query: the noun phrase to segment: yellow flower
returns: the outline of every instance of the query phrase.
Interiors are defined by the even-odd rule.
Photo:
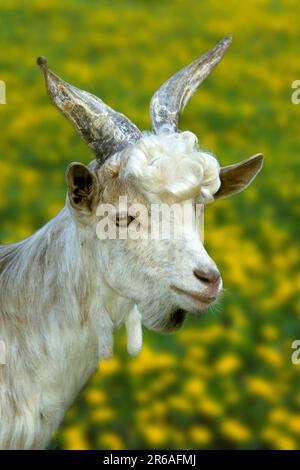
[[[184,396],[179,395],[177,396],[171,396],[168,401],[168,402],[171,407],[176,409],[182,412],[188,412],[192,410],[193,409],[193,405],[191,401],[189,400]]]
[[[118,371],[120,368],[120,362],[117,356],[114,357],[108,360],[104,360],[100,362],[99,367],[101,373],[105,375],[109,375],[114,373]]]
[[[262,434],[262,439],[269,443],[273,449],[282,450],[295,450],[297,449],[297,445],[295,441],[290,437],[281,433],[276,429],[272,427],[267,427],[263,429]]]
[[[272,410],[269,415],[269,418],[272,423],[283,423],[287,422],[289,418],[288,413],[285,409],[281,408],[276,408]]]
[[[110,432],[104,432],[100,437],[100,439],[99,439],[101,447],[111,450],[123,450],[124,448],[124,442],[123,440],[118,434]]]
[[[225,374],[229,374],[233,372],[234,372],[241,367],[241,360],[236,356],[232,354],[227,354],[220,358],[215,364],[215,368],[218,373]]]
[[[206,386],[205,387],[205,382],[197,377],[193,377],[195,378],[190,378],[186,383],[184,388],[185,388],[186,393],[195,398],[199,397],[204,393]]]
[[[296,443],[291,437],[283,435],[279,435],[277,439],[277,449],[280,450],[297,450],[298,448]]]
[[[85,397],[87,401],[91,404],[96,405],[102,404],[106,402],[106,395],[102,390],[93,388],[89,388],[85,393]]]
[[[191,438],[196,444],[201,445],[206,445],[210,443],[212,439],[212,435],[211,431],[207,428],[203,426],[195,426],[191,428],[190,433]]]
[[[204,359],[207,355],[207,351],[203,348],[196,344],[195,345],[191,344],[188,350],[188,355],[191,360],[199,361],[200,360]],[[191,338],[191,341],[193,341],[193,338]]]
[[[276,398],[276,393],[274,389],[274,384],[268,382],[264,379],[259,377],[250,377],[246,382],[248,388],[250,392],[254,395],[267,399],[271,401],[275,401],[277,397]]]
[[[99,422],[105,422],[113,420],[116,416],[114,411],[108,408],[102,408],[104,409],[94,410],[92,411],[91,416],[94,421]]]
[[[261,345],[257,347],[256,352],[257,354],[262,360],[275,367],[279,367],[282,365],[283,361],[282,355],[278,351],[273,348],[269,346],[263,345]]]
[[[296,434],[299,434],[300,436],[300,415],[294,415],[296,416],[291,416],[288,421],[288,423],[290,430]]]
[[[221,405],[215,401],[211,399],[202,397],[204,398],[200,399],[197,407],[204,415],[212,417],[217,417],[221,415],[223,411]]]
[[[203,334],[203,338],[204,342],[211,342],[218,339],[219,338],[224,334],[224,327],[220,325],[216,324],[215,324],[205,328],[205,332]]]
[[[66,443],[65,448],[68,450],[88,450],[89,446],[84,434],[83,430],[78,426],[73,426],[66,429],[64,435]]]
[[[243,424],[233,419],[227,419],[221,423],[220,428],[221,432],[227,437],[237,442],[242,443],[243,443],[249,440],[251,436],[251,433],[249,429]]]
[[[270,325],[264,325],[261,330],[262,335],[265,339],[269,340],[273,340],[278,338],[279,332],[278,333],[278,328],[275,327]]]
[[[150,425],[146,426],[143,430],[143,434],[144,434],[146,438],[152,446],[161,446],[166,442],[168,435],[168,433],[165,427],[161,424],[159,425]]]
[[[144,344],[141,354],[130,362],[130,373],[139,375],[139,374],[157,370],[165,369],[169,372],[170,368],[175,365],[176,358],[170,354],[165,354],[154,351]]]
[[[153,380],[151,384],[150,385],[151,392],[155,392],[158,393],[164,390],[171,385],[173,385],[176,381],[176,376],[174,372],[170,371],[165,372],[159,376],[159,380]]]

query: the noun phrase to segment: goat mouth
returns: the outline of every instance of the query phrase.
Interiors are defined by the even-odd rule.
[[[199,302],[203,304],[208,305],[212,303],[217,299],[218,295],[209,295],[199,294],[195,292],[185,290],[172,285],[170,287],[176,292],[182,295],[184,295],[195,301]]]

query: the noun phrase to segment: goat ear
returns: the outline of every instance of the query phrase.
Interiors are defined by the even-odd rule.
[[[80,163],[72,163],[67,167],[66,178],[70,203],[73,208],[88,213],[92,211],[96,198],[98,191],[98,181],[95,174],[89,170],[89,168],[84,165]]]
[[[240,192],[247,188],[257,175],[260,171],[263,165],[263,154],[257,154],[239,163],[224,167],[221,168],[220,173],[221,186],[217,192],[214,196],[214,199],[224,198]]]

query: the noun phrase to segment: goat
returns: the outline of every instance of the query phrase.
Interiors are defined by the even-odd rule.
[[[208,52],[170,78],[153,96],[150,107],[153,132],[142,132],[125,116],[113,110],[96,97],[65,82],[50,70],[45,58],[38,58],[38,63],[43,71],[49,96],[58,109],[70,120],[96,157],[88,166],[74,162],[66,170],[67,195],[65,207],[48,223],[33,235],[18,243],[0,246],[0,338],[6,346],[6,365],[0,365],[0,449],[40,449],[46,447],[71,403],[96,368],[99,360],[112,354],[114,328],[125,322],[127,328],[129,352],[136,354],[141,348],[142,339],[141,324],[155,331],[176,331],[182,324],[187,312],[198,314],[214,303],[222,290],[222,280],[216,265],[207,253],[192,220],[184,226],[182,239],[99,239],[96,228],[99,221],[97,210],[100,204],[110,204],[116,211],[115,225],[130,230],[135,218],[119,209],[119,196],[126,196],[130,204],[142,204],[150,213],[152,203],[203,204],[240,192],[248,186],[261,169],[264,157],[260,154],[234,165],[220,167],[215,157],[199,148],[195,134],[178,130],[179,116],[191,96],[220,60],[232,41],[228,36]],[[150,230],[141,226],[140,231]]]

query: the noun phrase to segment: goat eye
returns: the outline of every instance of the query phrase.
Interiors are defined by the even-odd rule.
[[[116,217],[116,225],[119,226],[127,227],[134,219],[134,218],[126,213],[127,214],[117,214]]]

